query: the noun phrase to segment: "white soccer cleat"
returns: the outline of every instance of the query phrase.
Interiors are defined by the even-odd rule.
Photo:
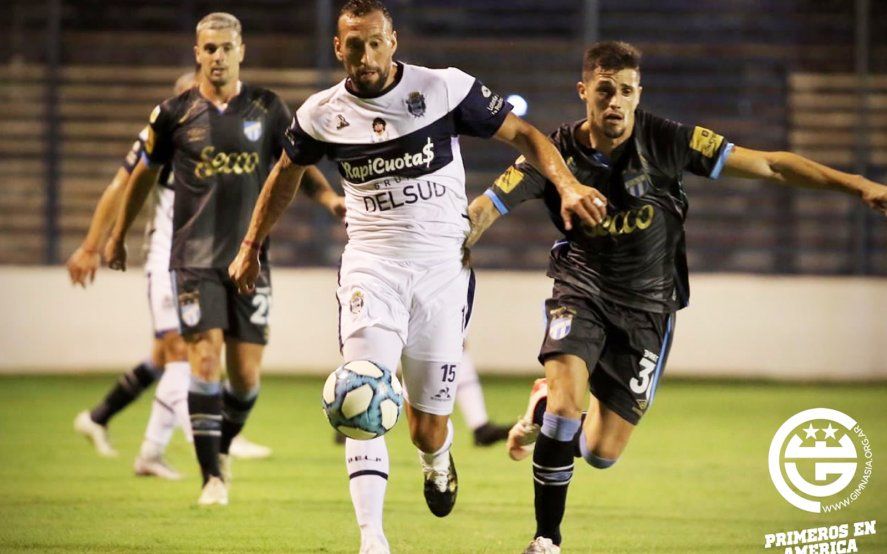
[[[220,452],[219,457],[219,468],[224,482],[229,488],[233,477],[231,458],[231,455],[221,454]]]
[[[180,480],[183,476],[168,464],[161,456],[153,457],[145,457],[140,455],[135,459],[134,466],[134,471],[137,476],[155,476],[163,479],[172,480]]]
[[[108,436],[107,429],[103,426],[96,423],[91,419],[89,411],[84,410],[77,415],[74,421],[74,430],[85,437],[88,441],[92,443],[96,451],[100,456],[108,458],[118,457],[118,453],[111,445]]]
[[[373,537],[362,538],[359,554],[390,554],[390,549],[384,537],[371,536]]]
[[[273,451],[270,447],[254,443],[250,441],[241,435],[237,435],[232,441],[229,448],[229,454],[235,458],[240,459],[264,459],[270,457]]]
[[[201,494],[198,500],[198,506],[204,506],[219,505],[224,506],[228,506],[228,491],[222,479],[215,477],[210,477],[204,486]]]
[[[509,455],[515,461],[523,460],[533,452],[534,446],[540,430],[540,425],[533,422],[533,417],[539,403],[547,398],[548,394],[547,382],[543,377],[534,381],[526,412],[510,429],[506,443]]]
[[[538,537],[532,541],[525,550],[523,554],[560,554],[561,550],[559,546],[554,544],[550,539],[543,537]]]

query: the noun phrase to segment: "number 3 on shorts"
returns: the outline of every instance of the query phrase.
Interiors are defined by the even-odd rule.
[[[267,325],[271,304],[271,296],[266,292],[259,292],[258,289],[252,299],[252,304],[256,309],[250,318],[250,323],[257,325]]]

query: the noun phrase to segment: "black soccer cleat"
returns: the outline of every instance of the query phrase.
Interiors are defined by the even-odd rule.
[[[474,442],[475,446],[490,446],[500,441],[505,440],[512,425],[504,426],[488,422],[473,430]]]
[[[451,512],[455,504],[458,490],[458,479],[452,455],[451,453],[449,456],[449,465],[446,472],[441,472],[431,469],[426,469],[424,473],[424,494],[428,507],[433,514],[438,517],[445,517]]]

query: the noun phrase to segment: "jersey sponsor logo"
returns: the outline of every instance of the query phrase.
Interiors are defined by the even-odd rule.
[[[259,154],[255,152],[216,152],[214,147],[208,146],[203,149],[200,156],[201,162],[196,165],[194,173],[200,179],[204,179],[212,177],[218,174],[234,174],[238,175],[254,173],[259,163]]]
[[[405,102],[408,112],[416,118],[424,116],[426,109],[426,104],[424,95],[417,91],[410,92]]]
[[[695,126],[690,143],[690,148],[700,153],[704,156],[710,158],[714,157],[723,142],[723,137],[706,128]]]
[[[637,231],[643,231],[651,226],[656,213],[655,209],[652,205],[648,204],[639,209],[623,211],[611,216],[607,215],[602,223],[591,227],[587,225],[583,224],[583,228],[587,233],[593,237],[599,237],[625,235],[631,234]]]
[[[548,333],[549,337],[554,340],[560,340],[569,335],[572,327],[572,320],[576,312],[570,308],[560,307],[550,312],[550,321]]]
[[[497,179],[494,183],[503,193],[507,194],[511,192],[523,181],[525,174],[513,166],[510,167],[501,175]]]
[[[446,194],[447,190],[444,185],[428,181],[409,183],[401,189],[384,191],[371,196],[363,197],[364,207],[367,213],[389,211],[407,205],[442,197]]]
[[[244,135],[251,141],[256,142],[261,138],[262,134],[262,121],[244,121],[243,126]]]
[[[421,151],[413,153],[408,152],[396,158],[377,157],[369,159],[359,165],[348,162],[339,163],[340,168],[348,180],[357,183],[364,182],[371,179],[387,176],[407,169],[418,168],[429,169],[436,155],[433,140],[429,136]]]

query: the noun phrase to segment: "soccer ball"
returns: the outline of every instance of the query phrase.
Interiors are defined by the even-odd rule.
[[[395,425],[399,417],[403,402],[401,383],[389,370],[369,361],[359,360],[349,362],[341,366],[331,373],[324,384],[322,404],[327,417],[332,427],[352,439],[367,440],[383,435]]]

